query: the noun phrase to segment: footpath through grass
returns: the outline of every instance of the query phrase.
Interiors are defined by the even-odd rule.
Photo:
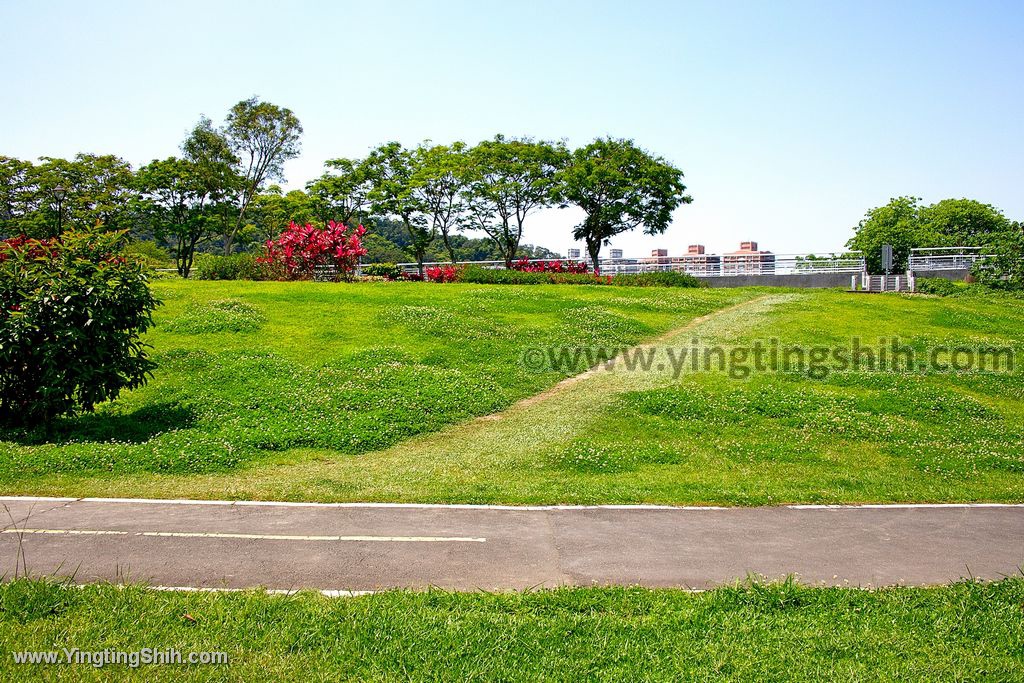
[[[1024,680],[1024,581],[1017,579],[988,584],[962,583],[940,588],[894,588],[871,591],[837,588],[805,588],[790,583],[720,588],[703,594],[633,588],[569,589],[503,594],[474,594],[389,592],[356,598],[324,598],[317,594],[271,596],[255,591],[232,594],[182,594],[100,585],[77,588],[26,580],[0,585],[0,678],[5,680],[137,678],[143,680],[602,680],[877,681]],[[123,665],[94,669],[87,665],[14,665],[15,651],[59,651],[67,646],[90,651],[174,648],[182,652],[227,652],[229,664],[218,666],[148,666],[132,671]]]
[[[157,327],[146,339],[159,366],[150,384],[89,415],[61,421],[52,437],[14,432],[0,433],[0,492],[62,490],[103,487],[105,480],[130,489],[135,475],[230,473],[246,466],[256,467],[299,449],[316,449],[342,461],[472,417],[493,413],[586,367],[582,365],[525,373],[520,362],[524,349],[547,344],[570,347],[630,345],[722,307],[754,296],[753,292],[621,287],[434,285],[422,283],[311,283],[199,282],[167,280],[153,286],[166,305],[156,312]],[[188,495],[210,496],[199,483]]]
[[[537,504],[560,503],[775,504],[792,502],[1024,502],[1024,308],[1018,298],[857,296],[835,291],[611,289],[562,286],[540,287],[389,285],[344,287],[242,283],[222,284],[177,283],[163,286],[170,302],[152,339],[163,366],[154,384],[93,416],[71,422],[64,445],[34,445],[14,440],[0,446],[0,485],[9,493],[100,496]],[[895,336],[922,355],[935,346],[968,344],[1011,347],[1018,363],[1013,373],[755,372],[740,380],[718,370],[674,373],[666,351],[700,343],[730,349],[776,339],[780,344],[848,348],[855,338],[867,346]],[[520,362],[526,348],[619,347],[670,330],[677,330],[658,342],[650,371],[630,371],[621,364],[510,407],[516,400],[539,393],[574,370],[532,372]],[[147,435],[145,415],[167,415],[180,410],[189,423],[182,429]],[[223,298],[259,309],[250,331],[210,331],[240,317]],[[688,321],[711,312],[709,319],[686,328]]]

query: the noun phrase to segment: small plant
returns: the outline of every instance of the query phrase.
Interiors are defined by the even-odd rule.
[[[280,279],[295,280],[311,279],[318,268],[333,267],[336,271],[335,279],[350,281],[353,277],[360,257],[367,253],[360,240],[366,231],[362,224],[350,233],[348,226],[331,220],[325,228],[317,228],[311,224],[299,225],[293,221],[279,237],[266,243],[266,255],[258,260],[268,265]]]

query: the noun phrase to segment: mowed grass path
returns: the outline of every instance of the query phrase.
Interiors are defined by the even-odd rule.
[[[1024,382],[1019,368],[1013,373],[834,373],[814,378],[805,373],[757,372],[742,380],[717,371],[673,374],[665,349],[689,347],[694,339],[729,349],[778,338],[780,344],[849,346],[855,336],[867,345],[895,336],[921,353],[931,346],[967,343],[1011,346],[1024,366],[1024,310],[1019,299],[856,296],[837,291],[647,290],[571,287],[520,288],[411,285],[343,288],[273,285],[180,283],[164,290],[175,295],[162,315],[171,326],[153,336],[163,363],[183,364],[173,382],[164,376],[95,420],[135,416],[157,401],[198,413],[192,427],[132,444],[4,445],[12,457],[2,484],[7,492],[68,495],[535,504],[558,503],[776,504],[792,502],[891,502],[1024,501]],[[658,341],[651,372],[630,372],[622,364],[511,405],[554,384],[565,372],[531,373],[519,364],[523,349],[551,344],[617,346],[653,336],[675,330]],[[203,297],[251,303],[265,318],[251,331],[200,332],[211,305],[183,305]],[[223,452],[242,453],[225,463],[201,458],[184,469],[167,469],[156,443],[185,438],[223,439]],[[112,454],[110,469],[66,459],[89,448]],[[285,293],[310,300],[281,314],[266,303]],[[356,320],[324,318],[348,308]]]
[[[160,281],[153,287],[165,304],[156,314],[157,327],[146,337],[160,366],[150,384],[91,414],[61,422],[52,440],[21,433],[0,433],[0,492],[117,492],[136,495],[155,486],[164,494],[185,495],[180,485],[187,481],[188,495],[203,497],[233,495],[215,481],[228,485],[252,472],[277,469],[274,463],[354,462],[354,456],[388,447],[419,434],[502,409],[585,367],[526,372],[520,363],[524,349],[542,346],[628,346],[715,310],[755,296],[756,292],[561,286],[507,287],[413,283],[277,283]],[[197,475],[213,473],[225,476],[203,479]]]
[[[180,594],[101,585],[78,588],[25,580],[0,585],[0,678],[11,681],[53,676],[65,680],[103,680],[126,677],[150,681],[323,680],[468,680],[655,681],[704,680],[771,681],[898,681],[1024,680],[1024,582],[1018,579],[989,584],[963,583],[941,588],[895,588],[873,591],[798,587],[792,583],[721,588],[697,595],[674,590],[597,588],[497,594],[412,593],[395,591],[354,598],[329,599],[313,594],[271,597],[255,591],[235,594]],[[181,652],[225,652],[230,662],[222,666],[149,666],[133,671],[117,664],[94,670],[90,665],[13,665],[13,652],[57,650],[75,646],[91,651],[175,648]]]

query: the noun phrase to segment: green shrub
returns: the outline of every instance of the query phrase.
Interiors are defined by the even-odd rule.
[[[259,262],[255,255],[248,253],[239,253],[226,256],[209,254],[197,254],[194,265],[194,269],[197,279],[204,280],[264,280],[271,279],[268,267],[264,264]]]
[[[534,272],[517,270],[489,269],[473,265],[465,267],[458,281],[485,284],[565,284],[606,285],[648,287],[701,287],[706,285],[689,274],[673,272],[659,272],[628,274],[609,276],[586,273]]]
[[[944,297],[957,294],[961,292],[965,289],[962,285],[959,285],[952,281],[942,278],[920,278],[916,280],[915,288],[918,293],[930,294]]]
[[[693,288],[707,286],[691,274],[669,271],[651,272],[629,274],[618,274],[613,276],[611,284],[619,286],[648,287],[689,287]]]
[[[116,398],[122,389],[133,389],[145,383],[155,364],[148,359],[139,336],[152,325],[151,313],[158,304],[149,290],[145,266],[139,260],[122,256],[127,232],[71,231],[54,240],[11,239],[0,243],[0,390],[0,423],[32,427],[44,424],[48,429],[54,417],[92,410],[96,404]]]
[[[609,284],[608,278],[587,274],[560,273],[546,272],[526,272],[517,270],[489,269],[476,266],[468,266],[463,271],[459,280],[463,282],[486,284],[575,284],[594,285]]]
[[[400,278],[403,273],[402,268],[392,263],[372,263],[361,267],[361,274],[365,276],[376,277],[383,277],[392,280]]]

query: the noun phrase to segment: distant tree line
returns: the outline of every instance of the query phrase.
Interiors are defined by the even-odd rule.
[[[412,149],[395,142],[385,142],[360,159],[337,158],[327,161],[325,173],[301,190],[282,191],[283,164],[301,153],[302,125],[291,110],[252,97],[233,106],[220,126],[203,116],[181,143],[179,155],[152,162],[137,169],[115,155],[78,154],[73,160],[42,158],[36,163],[0,156],[0,236],[25,235],[52,238],[60,228],[90,227],[98,223],[111,230],[128,229],[137,241],[152,241],[171,252],[181,275],[187,278],[197,251],[232,252],[259,249],[292,221],[324,224],[330,220],[365,224],[368,262],[427,261],[503,260],[508,264],[521,257],[550,258],[556,253],[521,243],[527,219],[543,208],[577,205],[586,218],[575,228],[574,238],[584,242],[595,265],[602,245],[619,233],[639,228],[650,234],[665,232],[675,208],[690,201],[679,169],[626,140],[603,138],[574,151],[562,143],[498,135],[475,145],[423,143]]]

